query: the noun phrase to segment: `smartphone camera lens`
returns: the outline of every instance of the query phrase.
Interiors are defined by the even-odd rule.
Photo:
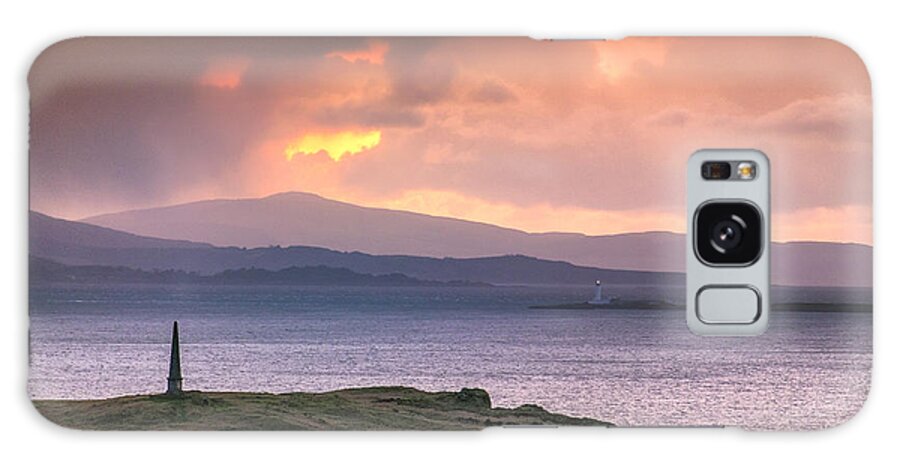
[[[761,216],[757,208],[750,203],[740,202],[712,202],[703,205],[697,210],[694,232],[695,250],[701,260],[710,265],[746,266],[756,261],[761,253],[763,241],[763,230]]]
[[[714,226],[710,234],[713,242],[713,247],[721,253],[725,253],[729,250],[737,248],[741,243],[743,234],[742,231],[746,226],[741,225],[744,221],[739,217],[735,215],[731,219],[727,219],[719,222]]]

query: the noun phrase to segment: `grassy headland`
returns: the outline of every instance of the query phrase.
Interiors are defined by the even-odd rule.
[[[612,426],[606,422],[551,413],[536,405],[525,405],[510,409],[492,407],[490,396],[483,389],[464,389],[458,392],[427,392],[405,387],[372,387],[320,393],[291,393],[283,394],[189,391],[178,397],[159,395],[140,395],[97,400],[35,400],[34,404],[38,411],[51,421],[65,427],[92,430],[476,430],[491,426],[555,425],[560,426]]]

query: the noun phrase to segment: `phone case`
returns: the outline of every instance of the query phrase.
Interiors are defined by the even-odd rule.
[[[872,115],[870,82],[863,62],[845,45],[822,38],[782,37],[627,38],[622,40],[535,40],[523,37],[315,38],[105,38],[69,39],[46,48],[30,70],[29,394],[38,412],[54,423],[80,429],[267,429],[473,429],[510,425],[661,426],[733,426],[751,429],[822,429],[846,422],[863,405],[869,388],[872,362]],[[765,334],[746,337],[708,337],[692,334],[685,321],[685,165],[699,148],[754,148],[767,154],[771,173],[771,313]]]

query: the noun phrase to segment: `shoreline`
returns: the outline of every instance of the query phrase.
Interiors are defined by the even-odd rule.
[[[611,423],[589,418],[569,416],[550,412],[537,405],[526,404],[513,408],[493,407],[490,396],[484,389],[464,388],[456,392],[428,392],[409,387],[364,387],[317,393],[298,392],[275,394],[270,393],[186,391],[178,396],[156,395],[136,395],[90,400],[31,400],[37,411],[48,420],[63,427],[85,430],[479,430],[494,426],[589,426],[614,427]]]

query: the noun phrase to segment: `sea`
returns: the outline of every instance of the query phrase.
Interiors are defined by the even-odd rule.
[[[872,313],[773,312],[765,335],[740,338],[699,337],[688,331],[683,310],[586,310],[532,309],[528,306],[586,301],[593,295],[593,287],[313,287],[257,286],[52,285],[30,288],[29,395],[34,399],[94,399],[165,391],[173,320],[179,322],[184,388],[209,391],[318,392],[365,386],[408,386],[430,391],[449,391],[466,387],[487,389],[496,408],[535,404],[553,412],[608,421],[620,426],[740,426],[748,428],[815,429],[834,426],[851,418],[862,405],[868,392],[872,365]],[[871,289],[773,288],[773,302],[832,302],[871,303]],[[606,295],[683,301],[683,287],[608,286]]]

